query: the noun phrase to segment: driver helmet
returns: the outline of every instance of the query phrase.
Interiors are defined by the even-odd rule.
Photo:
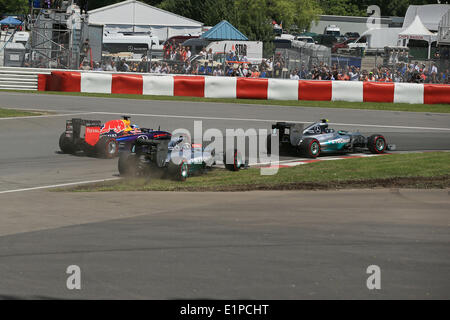
[[[328,119],[322,119],[319,125],[321,129],[321,132],[324,133],[328,132]]]
[[[134,124],[130,126],[131,130],[130,131],[134,133],[140,133],[141,131],[139,126]]]
[[[131,121],[127,119],[124,119],[122,120],[125,126],[125,132],[131,131],[132,129],[131,125]]]

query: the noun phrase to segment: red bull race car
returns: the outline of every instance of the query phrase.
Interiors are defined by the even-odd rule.
[[[62,152],[68,154],[73,154],[77,152],[82,151],[89,155],[105,158],[113,158],[117,156],[119,151],[119,146],[129,145],[139,138],[148,139],[152,139],[165,136],[170,139],[172,133],[152,129],[140,128],[136,125],[131,125],[130,118],[124,115],[123,119],[107,121],[103,126],[99,120],[87,120],[74,118],[66,121],[66,129],[61,135],[59,141],[59,146]]]

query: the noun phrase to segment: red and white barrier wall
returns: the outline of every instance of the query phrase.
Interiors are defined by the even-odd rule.
[[[391,83],[340,81],[319,81],[240,78],[224,77],[184,76],[162,76],[100,73],[68,71],[68,72],[55,71],[50,75],[39,75],[39,91],[54,91],[119,94],[158,95],[222,98],[289,100],[347,101],[352,102],[381,102],[431,104],[443,103],[450,104],[450,85],[434,84]]]

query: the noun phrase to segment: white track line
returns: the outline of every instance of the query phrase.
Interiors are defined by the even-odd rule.
[[[258,163],[259,162],[252,163],[247,164],[250,166],[261,165],[280,164],[292,162],[296,162],[310,160],[312,159],[302,158],[295,158],[293,159],[285,160],[270,162],[264,162]]]
[[[357,124],[353,124],[335,123],[329,123],[330,125],[347,126],[367,127],[384,128],[404,129],[408,129],[425,130],[447,131],[450,131],[450,128],[446,128],[428,127],[424,127],[404,126],[399,126],[379,125],[373,125]]]
[[[303,124],[310,124],[316,121],[302,121],[282,120],[278,120],[243,118],[236,118],[214,117],[193,116],[181,115],[173,115],[151,114],[141,114],[125,113],[126,114],[132,116],[150,117],[171,118],[191,119],[210,120],[227,120],[236,121],[259,122],[285,122]],[[374,125],[364,124],[357,124],[335,123],[330,123],[330,125],[365,127],[384,128],[406,129],[423,130],[446,131],[450,131],[450,128],[425,127],[405,126]],[[112,112],[92,112],[96,114],[115,115],[124,115],[124,113],[120,113]]]
[[[88,181],[84,181],[68,183],[59,184],[44,186],[34,187],[21,189],[17,189],[2,191],[0,191],[0,194],[5,194],[10,193],[21,192],[37,190],[45,189],[49,189],[61,187],[71,186],[78,185],[95,183],[112,181],[120,179],[121,178],[111,178],[107,179],[95,180]]]
[[[94,112],[84,112],[83,113],[79,113],[59,114],[46,115],[32,116],[14,117],[10,117],[0,118],[0,120],[15,120],[32,119],[45,118],[58,117],[73,116],[82,115],[97,114]],[[35,111],[40,111],[38,110],[32,110]],[[20,109],[15,109],[18,110]]]
[[[147,117],[174,118],[200,120],[217,120],[236,121],[259,122],[268,122],[272,123],[277,122],[285,122],[303,124],[310,124],[316,121],[301,121],[268,119],[248,118],[239,118],[217,117],[194,116],[182,115],[147,114],[120,112],[107,112],[101,111],[81,112],[81,109],[79,113],[48,115],[39,116],[21,117],[0,118],[2,120],[36,118],[56,117],[76,115],[102,114],[105,115],[118,115],[123,116],[123,115]],[[345,126],[357,127],[380,128],[405,129],[421,130],[444,131],[450,131],[450,128],[428,127],[404,126],[381,125],[361,124],[335,123],[329,123],[330,125]],[[57,112],[62,110],[51,110],[33,109],[33,111]],[[19,110],[27,110],[25,109],[16,109]],[[68,109],[63,111],[69,111]]]

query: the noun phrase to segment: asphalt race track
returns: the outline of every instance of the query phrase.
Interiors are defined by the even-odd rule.
[[[171,131],[178,128],[193,130],[194,120],[202,120],[203,129],[270,128],[271,122],[282,121],[312,122],[322,118],[329,118],[332,127],[371,133],[381,133],[401,151],[434,150],[450,150],[450,115],[379,111],[333,109],[115,99],[11,93],[0,92],[0,107],[50,111],[46,116],[0,120],[0,298],[127,298],[135,299],[210,298],[250,299],[391,298],[429,298],[448,299],[450,290],[449,215],[450,200],[448,190],[389,190],[317,192],[179,193],[55,193],[40,187],[117,178],[117,161],[59,154],[58,139],[64,128],[65,120],[75,117],[105,121],[129,114],[139,126]],[[66,267],[74,263],[82,268],[82,291],[69,291],[66,287]],[[366,286],[366,267],[378,264],[382,271],[382,290],[369,291]]]

